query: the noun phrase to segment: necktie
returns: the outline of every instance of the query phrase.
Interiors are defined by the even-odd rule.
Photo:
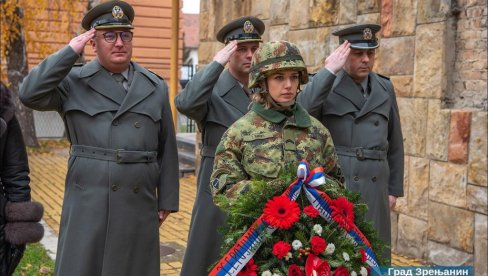
[[[127,90],[124,84],[125,78],[122,74],[118,73],[114,73],[113,76],[116,81],[119,85],[121,85],[122,89],[123,87],[126,92]]]
[[[358,85],[359,89],[361,93],[364,98],[367,98],[368,94],[364,89],[362,85]]]

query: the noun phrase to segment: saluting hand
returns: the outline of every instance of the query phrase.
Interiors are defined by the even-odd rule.
[[[237,42],[238,41],[234,40],[230,42],[214,56],[214,61],[216,61],[225,66],[229,60],[231,55],[236,51],[237,47]]]
[[[325,60],[325,62],[324,67],[328,69],[330,71],[335,74],[339,72],[341,70],[345,63],[350,52],[350,43],[346,40],[345,42],[333,51]]]
[[[87,42],[95,36],[95,31],[97,31],[93,28],[88,31],[81,34],[72,39],[69,43],[69,45],[77,54],[81,54]]]

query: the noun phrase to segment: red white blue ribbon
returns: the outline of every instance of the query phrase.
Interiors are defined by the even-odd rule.
[[[249,228],[246,232],[224,256],[211,271],[209,275],[212,276],[216,276],[237,275],[248,262],[260,247],[263,241],[265,235],[273,233],[277,228],[272,227],[263,220],[262,214]]]
[[[321,217],[322,217],[329,223],[334,222],[332,218],[332,210],[330,206],[332,200],[326,193],[319,190],[315,187],[325,184],[325,175],[322,167],[316,168],[310,172],[308,170],[309,166],[306,161],[301,161],[299,165],[297,173],[298,177],[285,192],[284,194],[288,195],[290,199],[294,200],[297,198],[300,191],[300,187],[304,189],[307,197],[312,206],[319,211]],[[352,225],[351,229],[348,231],[344,229],[349,237],[353,240],[356,245],[360,244],[365,245],[366,261],[371,268],[379,275],[381,275],[376,257],[368,240],[356,225]]]
[[[244,268],[247,263],[253,256],[262,244],[265,235],[273,233],[276,229],[268,224],[261,215],[249,228],[246,232],[224,256],[210,272],[209,276],[234,276]],[[322,167],[316,168],[310,171],[308,162],[300,161],[297,171],[297,178],[285,191],[282,195],[288,197],[294,201],[297,199],[302,189],[304,189],[307,197],[311,204],[328,223],[333,222],[330,204],[332,200],[326,193],[315,188],[326,183],[325,175]],[[378,275],[381,275],[375,255],[371,247],[369,242],[361,231],[354,224],[352,229],[346,233],[355,243],[364,245],[368,264]]]

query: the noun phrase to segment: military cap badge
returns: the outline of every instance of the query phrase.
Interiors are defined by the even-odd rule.
[[[124,13],[121,7],[116,5],[115,5],[112,10],[112,14],[113,18],[118,19],[122,19],[124,15]]]
[[[369,28],[365,28],[363,31],[363,39],[366,40],[371,40],[373,37],[372,30]]]
[[[254,30],[254,26],[250,20],[246,20],[243,25],[243,29],[244,33],[252,33]]]

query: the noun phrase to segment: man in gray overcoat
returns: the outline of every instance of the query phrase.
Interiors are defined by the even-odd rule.
[[[346,187],[353,191],[359,192],[368,206],[366,218],[372,221],[382,240],[387,246],[391,246],[390,209],[394,207],[397,197],[403,196],[404,156],[403,147],[403,140],[397,103],[393,85],[388,78],[372,72],[375,56],[375,50],[379,45],[375,34],[380,30],[380,26],[375,24],[363,24],[336,31],[334,35],[339,36],[339,43],[348,40],[351,44],[351,51],[342,71],[338,73],[332,89],[320,111],[311,114],[321,120],[331,133],[339,159],[340,164],[346,179]],[[386,248],[383,252],[376,252],[386,258],[391,259],[391,248]]]
[[[96,6],[86,14],[82,21],[82,27],[88,31],[72,39],[69,44],[43,61],[25,78],[19,94],[22,102],[27,106],[37,110],[57,110],[65,122],[67,136],[71,144],[55,268],[55,275],[83,276],[104,275],[109,276],[160,275],[159,227],[169,214],[178,210],[179,188],[177,148],[167,88],[164,80],[131,60],[134,10],[128,3],[121,1],[110,1]],[[89,41],[98,58],[82,66],[73,66]]]
[[[220,252],[221,237],[217,230],[219,226],[223,224],[225,217],[222,211],[214,205],[210,188],[210,177],[213,167],[215,150],[223,134],[231,124],[248,112],[251,93],[247,87],[252,56],[257,49],[266,25],[259,19],[251,16],[246,16],[237,19],[223,26],[217,34],[217,40],[227,45],[215,55],[214,61],[198,72],[175,99],[175,104],[179,112],[195,120],[202,134],[201,163],[198,177],[197,196],[194,204],[187,247],[183,263],[181,276],[208,275],[207,270],[218,258]],[[303,91],[299,94],[298,99],[307,110],[319,110],[326,97],[326,91],[330,91],[335,78],[334,74],[341,69],[349,52],[349,43],[347,42],[338,47],[326,60],[324,68],[317,73],[312,82],[306,85]]]

